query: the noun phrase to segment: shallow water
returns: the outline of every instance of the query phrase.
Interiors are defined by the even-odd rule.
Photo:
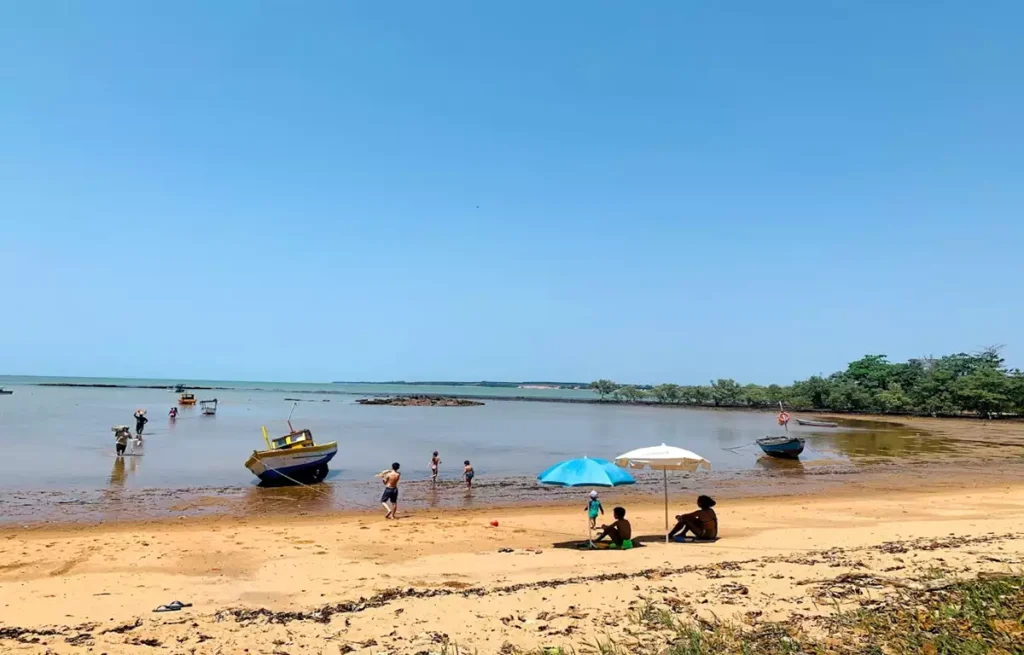
[[[479,407],[402,407],[357,405],[355,395],[334,395],[298,403],[292,421],[296,427],[310,428],[318,442],[338,441],[340,450],[331,467],[336,479],[364,480],[399,460],[408,479],[426,477],[431,450],[441,451],[443,477],[458,477],[463,459],[470,459],[480,477],[532,476],[556,461],[583,455],[608,458],[637,447],[667,443],[688,448],[709,459],[716,470],[753,469],[761,454],[753,442],[764,435],[782,433],[771,413],[696,410],[639,406],[493,401]],[[253,477],[242,465],[251,450],[264,447],[259,426],[266,425],[271,434],[287,432],[285,419],[292,405],[287,392],[222,390],[196,393],[200,399],[215,396],[221,401],[216,417],[205,417],[195,408],[183,408],[176,422],[166,419],[167,410],[176,403],[176,395],[165,390],[17,386],[15,395],[0,397],[0,444],[8,456],[0,460],[0,489],[99,489],[114,480],[123,485],[171,488],[249,484]],[[806,460],[915,453],[942,448],[943,444],[903,430],[894,424],[851,421],[852,430],[791,427],[789,432],[807,437]],[[132,415],[136,407],[147,408],[149,418],[142,453],[121,472],[114,468],[112,424],[134,425]]]
[[[53,387],[5,384],[16,394],[0,397],[0,443],[7,457],[0,459],[0,486],[5,512],[19,506],[23,516],[44,497],[74,513],[76,507],[110,506],[124,492],[143,508],[148,497],[165,512],[186,495],[230,496],[251,508],[286,498],[285,503],[300,501],[315,507],[375,505],[380,483],[372,477],[395,461],[401,462],[407,497],[424,506],[487,504],[497,499],[544,498],[553,491],[535,488],[534,475],[559,460],[582,456],[610,458],[636,447],[666,443],[688,448],[711,460],[716,476],[745,471],[787,475],[803,473],[805,464],[767,460],[753,442],[762,436],[782,433],[772,413],[697,410],[658,407],[489,400],[481,407],[402,407],[357,405],[358,394],[299,394],[310,402],[298,402],[291,422],[298,428],[310,428],[318,442],[337,441],[340,447],[326,485],[316,492],[255,490],[255,478],[242,465],[252,450],[264,448],[260,427],[265,424],[271,434],[285,433],[287,416],[298,391],[234,390],[199,391],[197,398],[218,397],[220,404],[216,417],[203,417],[196,408],[183,408],[177,421],[167,420],[167,409],[176,404],[177,394],[158,389]],[[903,430],[892,424],[856,424],[848,429],[790,428],[790,432],[808,438],[803,459],[811,468],[826,461],[849,465],[863,458],[909,455],[944,448],[944,442]],[[132,414],[137,407],[146,408],[150,419],[139,456],[115,459],[112,424],[134,425]],[[441,452],[443,486],[437,491],[408,484],[428,478],[428,462],[433,449]],[[479,487],[475,496],[454,495],[464,459],[473,461]],[[455,393],[466,389],[441,389]]]

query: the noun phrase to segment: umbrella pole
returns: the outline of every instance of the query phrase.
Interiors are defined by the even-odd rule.
[[[665,524],[666,544],[669,543],[668,533],[669,531],[668,518],[669,514],[668,507],[668,499],[667,476],[667,470],[663,468],[664,487],[665,509]]]

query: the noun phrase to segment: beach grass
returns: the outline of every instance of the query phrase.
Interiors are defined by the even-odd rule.
[[[525,650],[508,647],[501,652],[511,655],[709,655],[725,654],[762,655],[1003,655],[1024,653],[1024,575],[1009,574],[1002,576],[933,584],[922,590],[903,590],[886,601],[869,601],[866,606],[815,619],[776,622],[703,620],[693,616],[684,616],[646,600],[630,616],[632,638],[604,638],[570,647],[553,647]],[[458,655],[458,650],[446,650],[443,655]]]

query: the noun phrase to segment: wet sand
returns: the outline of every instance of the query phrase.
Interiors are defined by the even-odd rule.
[[[873,602],[904,589],[933,583],[936,570],[965,577],[1018,570],[1024,558],[1024,495],[1021,424],[938,421],[927,425],[932,434],[977,445],[957,455],[933,453],[818,475],[772,468],[762,471],[771,495],[759,494],[747,473],[718,481],[720,540],[712,544],[663,544],[663,507],[652,490],[609,490],[601,494],[607,507],[624,504],[643,547],[630,551],[581,552],[571,547],[586,535],[582,491],[483,509],[423,508],[388,523],[376,512],[337,513],[306,509],[287,494],[265,498],[214,516],[49,524],[0,528],[0,650],[26,653],[128,652],[143,646],[163,647],[171,653],[261,652],[314,653],[383,652],[407,654],[439,652],[447,639],[469,652],[496,653],[545,646],[574,646],[612,637],[622,643],[648,638],[629,623],[630,612],[649,602],[684,618],[808,622],[823,614]],[[705,487],[693,478],[673,496],[673,510],[684,510]],[[177,599],[194,604],[181,612],[153,615],[152,608]]]

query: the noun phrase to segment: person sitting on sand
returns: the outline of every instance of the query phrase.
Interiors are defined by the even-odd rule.
[[[432,477],[432,483],[436,484],[439,470],[439,465],[441,462],[438,451],[434,451],[431,459],[430,466]]]
[[[613,514],[615,520],[611,525],[601,525],[602,533],[593,541],[597,542],[607,537],[618,547],[622,547],[624,543],[631,540],[632,532],[630,522],[625,519],[626,511],[623,507],[614,507]]]
[[[702,494],[697,500],[698,510],[690,513],[676,516],[677,523],[668,535],[670,540],[678,536],[685,537],[687,532],[691,532],[695,540],[712,540],[717,539],[718,525],[717,516],[713,508],[717,503],[710,497]]]
[[[475,476],[475,472],[469,460],[464,460],[464,476],[466,483],[467,489],[472,488],[472,481]]]
[[[390,519],[397,518],[396,515],[398,504],[398,486],[401,475],[399,472],[400,464],[397,462],[393,462],[391,469],[382,475],[385,488],[381,498],[381,503],[387,511],[384,519]]]

